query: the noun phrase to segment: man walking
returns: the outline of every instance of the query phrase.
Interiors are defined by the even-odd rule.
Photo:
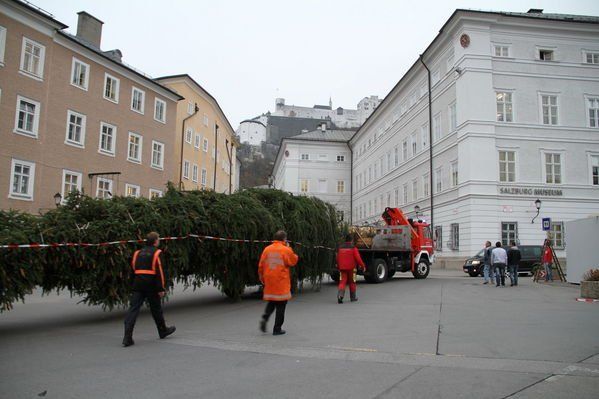
[[[492,245],[490,241],[486,241],[484,250],[483,255],[483,272],[484,280],[483,284],[488,284],[489,282],[494,280],[494,271],[491,262],[491,254],[492,250],[491,245]]]
[[[508,265],[510,276],[511,283],[510,286],[518,286],[518,275],[519,263],[521,259],[521,254],[519,249],[517,246],[515,241],[511,241],[511,246],[507,252],[508,260]]]
[[[298,261],[298,257],[286,242],[287,236],[285,231],[279,229],[274,236],[274,242],[265,248],[262,254],[259,262],[258,271],[259,277],[264,287],[263,294],[263,300],[268,301],[260,324],[260,330],[266,333],[266,325],[272,313],[276,308],[275,324],[273,330],[273,335],[280,335],[285,334],[285,330],[281,328],[284,322],[285,310],[287,302],[291,297],[290,267],[295,266]]]
[[[492,257],[491,261],[494,269],[496,280],[496,287],[502,286],[505,286],[505,270],[507,263],[507,254],[505,250],[501,246],[501,242],[496,242],[496,247],[492,251],[491,257]]]
[[[544,243],[544,250],[542,258],[543,265],[545,273],[545,282],[552,281],[553,283],[552,269],[553,257],[553,253],[551,247],[550,248],[551,243],[549,239],[546,239]]]
[[[135,252],[131,263],[134,275],[133,288],[133,293],[130,302],[130,307],[125,319],[125,332],[122,344],[125,348],[134,344],[132,336],[134,327],[141,307],[146,299],[149,303],[152,316],[158,329],[159,337],[162,339],[171,334],[176,330],[175,326],[171,326],[167,327],[164,318],[161,305],[161,298],[164,297],[166,291],[165,278],[160,257],[162,251],[158,249],[159,241],[159,236],[157,232],[152,232],[147,235],[146,246],[142,249]]]
[[[337,265],[340,274],[339,279],[337,300],[339,304],[343,303],[346,284],[349,283],[350,301],[354,302],[358,300],[356,294],[356,283],[354,278],[357,265],[363,270],[365,265],[357,249],[354,244],[352,235],[348,234],[345,242],[339,246],[336,256]]]

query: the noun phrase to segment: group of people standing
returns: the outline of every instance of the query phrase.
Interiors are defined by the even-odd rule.
[[[496,287],[505,286],[505,272],[507,267],[511,282],[510,286],[518,286],[518,273],[519,263],[521,259],[521,253],[514,240],[511,243],[511,247],[506,251],[502,246],[501,242],[496,242],[494,249],[490,241],[486,241],[483,259],[484,265],[483,273],[484,277],[483,284],[493,283],[494,279],[496,283]]]

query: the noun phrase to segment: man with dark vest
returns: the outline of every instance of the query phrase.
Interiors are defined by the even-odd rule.
[[[152,316],[156,324],[160,339],[164,338],[171,334],[176,330],[175,326],[166,326],[161,305],[161,298],[164,297],[166,290],[165,277],[160,256],[162,251],[158,249],[159,241],[159,236],[157,232],[152,232],[147,235],[145,247],[135,252],[131,263],[134,275],[133,288],[133,293],[130,302],[130,307],[125,319],[125,331],[124,338],[122,343],[125,348],[134,344],[132,336],[135,323],[142,305],[147,298],[149,304]]]
[[[348,234],[346,237],[346,242],[339,246],[336,256],[337,265],[340,274],[338,288],[338,303],[342,304],[345,292],[345,287],[349,282],[350,299],[351,303],[357,301],[356,292],[356,284],[354,275],[356,267],[358,266],[362,269],[366,268],[357,248],[354,245],[352,235]]]

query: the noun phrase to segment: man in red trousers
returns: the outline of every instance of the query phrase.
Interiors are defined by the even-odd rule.
[[[350,299],[351,303],[357,301],[356,292],[356,283],[354,279],[354,271],[358,265],[363,270],[365,265],[361,258],[358,250],[354,244],[352,235],[346,235],[346,242],[340,245],[336,254],[337,265],[340,273],[338,289],[338,303],[342,304],[345,292],[345,287],[349,282]]]

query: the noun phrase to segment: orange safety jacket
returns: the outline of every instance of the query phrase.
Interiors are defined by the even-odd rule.
[[[162,251],[154,247],[147,246],[140,250],[135,251],[131,263],[135,276],[144,276],[142,275],[156,276],[160,278],[160,286],[161,290],[165,290],[165,281],[164,274],[160,258]]]
[[[290,268],[296,265],[298,261],[298,257],[290,247],[285,242],[279,241],[275,241],[265,248],[262,254],[259,262],[258,271],[259,277],[264,286],[263,295],[263,300],[270,301],[285,301],[291,299],[291,293]]]

